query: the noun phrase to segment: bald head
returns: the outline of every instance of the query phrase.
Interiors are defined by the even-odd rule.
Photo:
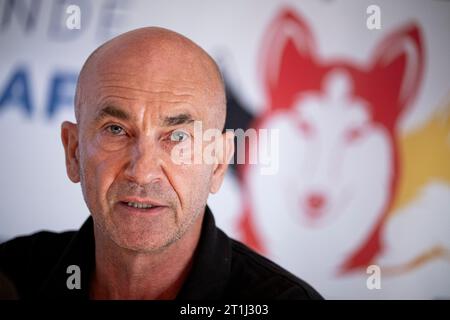
[[[202,99],[202,105],[196,105],[195,108],[204,108],[209,116],[209,126],[222,130],[224,125],[226,113],[226,102],[224,84],[220,71],[216,63],[203,49],[187,38],[175,32],[166,29],[155,27],[146,27],[127,32],[105,43],[95,50],[87,59],[79,75],[75,100],[75,115],[78,123],[82,123],[84,110],[95,105],[98,94],[98,85],[118,84],[116,80],[126,80],[126,85],[139,90],[152,92],[153,90],[161,92],[179,89],[181,95],[186,94],[192,94],[193,89]],[[181,88],[187,88],[186,92]]]

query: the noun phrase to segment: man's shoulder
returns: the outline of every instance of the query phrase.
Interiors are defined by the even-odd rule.
[[[63,249],[68,243],[76,232],[76,231],[55,232],[49,231],[41,231],[29,235],[19,236],[0,244],[0,257],[7,255],[10,257],[15,257],[24,259],[31,258],[42,255],[47,255],[53,252],[55,253]]]
[[[33,234],[17,237],[0,244],[0,271],[11,281],[17,286],[19,291],[23,288],[32,288],[40,285],[43,280],[48,274],[60,258],[63,252],[74,235],[76,231],[57,232],[41,231]]]
[[[323,299],[320,294],[307,283],[275,263],[254,251],[244,244],[231,238],[232,260],[231,271],[230,294],[236,297],[235,293],[239,291],[239,297],[245,299],[249,298],[256,299]]]

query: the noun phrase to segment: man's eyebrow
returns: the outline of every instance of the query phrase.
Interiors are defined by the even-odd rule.
[[[172,126],[194,122],[194,120],[192,116],[188,113],[183,113],[173,116],[168,116],[163,119],[163,126]]]
[[[100,110],[97,114],[95,121],[98,121],[108,116],[109,116],[123,120],[130,120],[131,116],[125,111],[119,108],[114,106],[108,105]]]

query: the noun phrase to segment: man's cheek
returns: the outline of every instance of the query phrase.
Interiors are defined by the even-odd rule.
[[[211,170],[209,165],[195,164],[181,164],[179,165],[175,165],[168,169],[169,172],[173,172],[175,177],[176,177],[184,183],[189,182],[193,189],[199,185],[192,183],[198,181],[207,179]]]
[[[184,168],[182,180],[183,182],[183,186],[186,190],[186,192],[190,194],[190,198],[192,203],[200,202],[206,199],[209,193],[209,186],[211,181],[211,177],[212,165],[193,165],[188,168]],[[190,183],[186,183],[187,180]]]
[[[199,191],[199,176],[202,176],[203,174],[202,166],[193,164],[175,164],[171,163],[165,165],[163,169],[166,173],[168,182],[172,185],[172,187],[181,199],[188,197],[190,193],[195,193]]]
[[[113,182],[112,168],[113,162],[99,153],[91,152],[93,150],[89,150],[84,155],[81,168],[83,179],[84,188],[90,202],[91,202],[91,206],[98,206],[100,205],[104,206],[107,192],[109,185]]]
[[[95,167],[95,178],[97,187],[99,191],[99,195],[102,199],[106,199],[108,195],[111,197],[108,192],[115,181],[118,177],[121,171],[116,159],[107,158],[97,163]]]

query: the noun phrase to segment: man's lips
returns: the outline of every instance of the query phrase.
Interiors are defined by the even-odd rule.
[[[163,204],[152,199],[131,198],[124,198],[119,201],[120,204],[127,206],[131,208],[142,209],[148,209],[161,207],[165,207],[167,206]]]

